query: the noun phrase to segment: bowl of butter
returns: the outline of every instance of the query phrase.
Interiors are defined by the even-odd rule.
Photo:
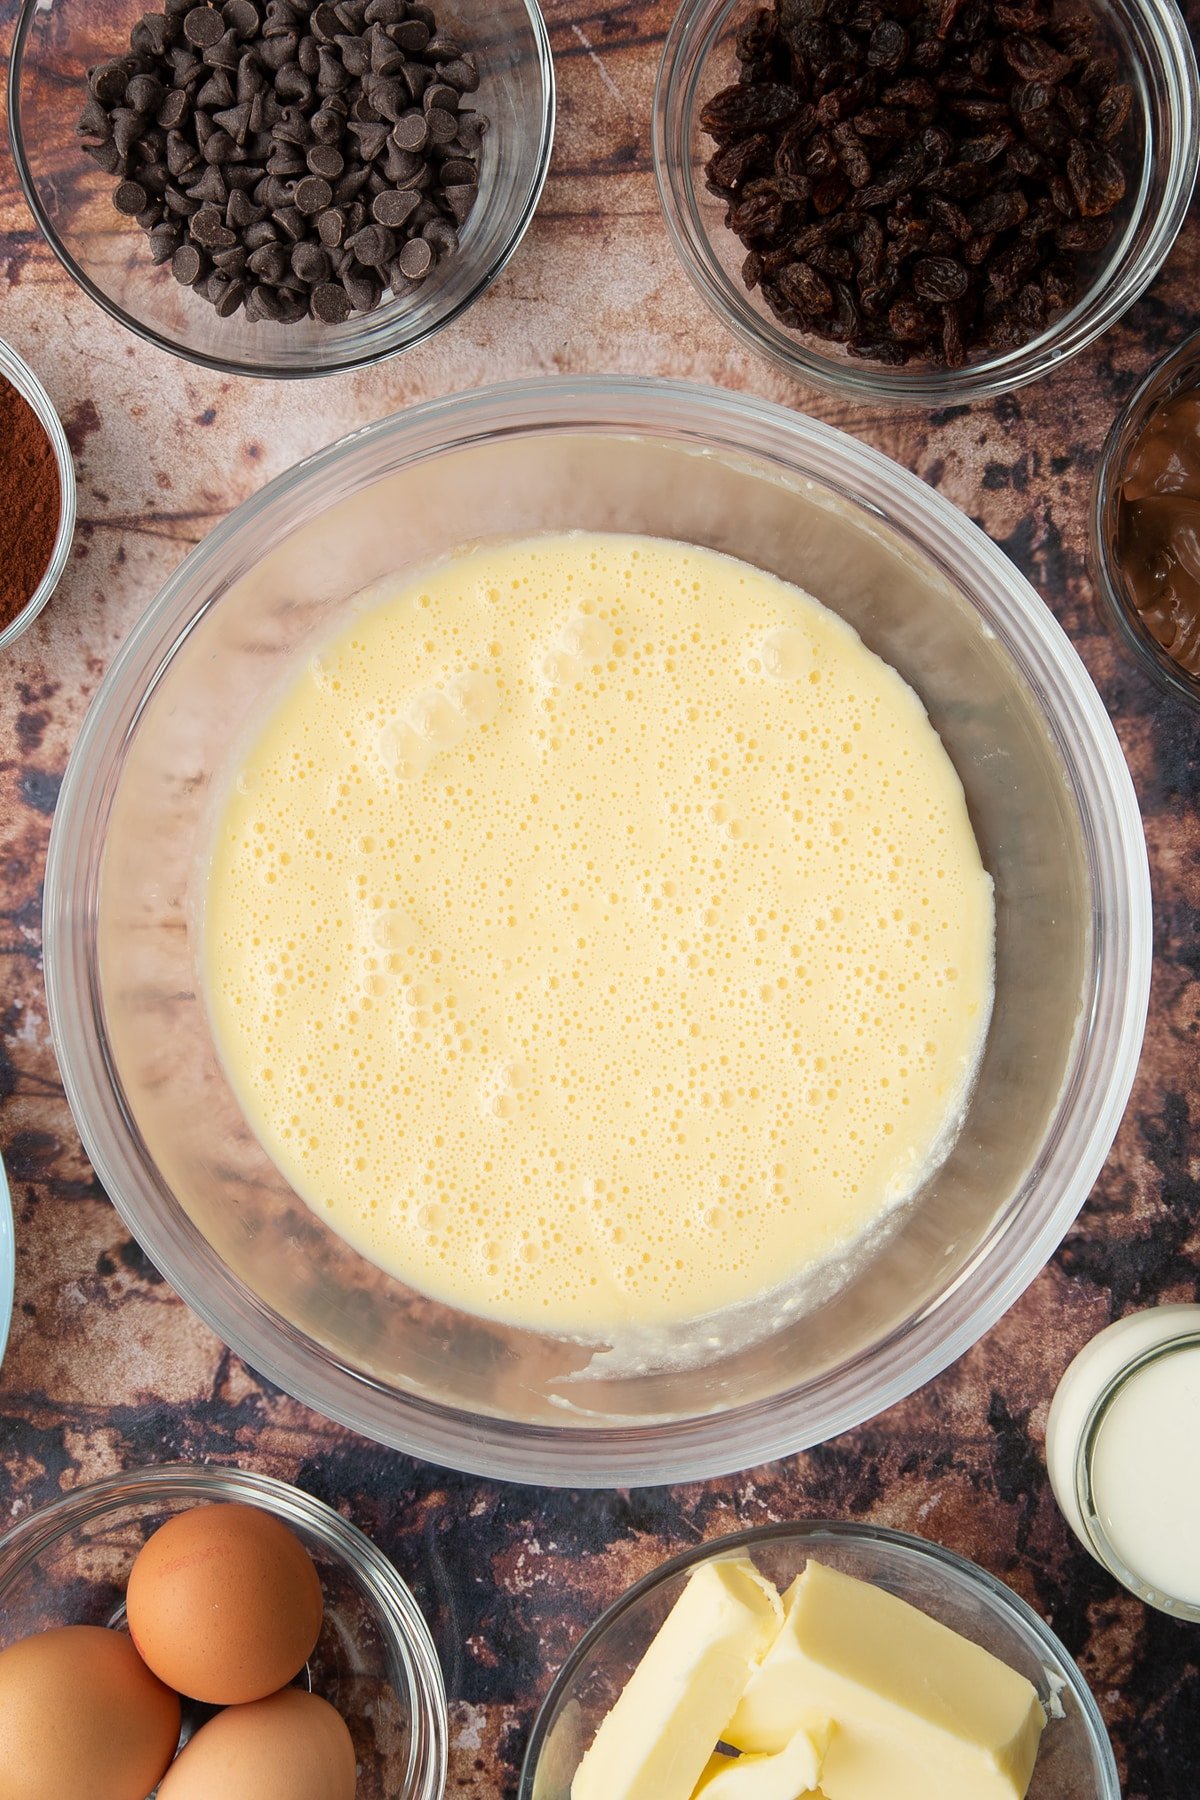
[[[746,1531],[688,1551],[636,1584],[587,1632],[554,1682],[532,1732],[519,1789],[520,1800],[846,1800],[1119,1800],[1118,1774],[1102,1718],[1081,1674],[1059,1640],[1016,1594],[977,1565],[915,1536],[867,1525],[807,1521]]]

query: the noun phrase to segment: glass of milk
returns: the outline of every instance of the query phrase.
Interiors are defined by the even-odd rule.
[[[1169,1305],[1135,1313],[1105,1329],[1083,1349],[1068,1368],[1056,1392],[1047,1424],[1046,1454],[1051,1485],[1063,1513],[1085,1547],[1118,1580],[1148,1604],[1180,1618],[1200,1622],[1200,1305]]]

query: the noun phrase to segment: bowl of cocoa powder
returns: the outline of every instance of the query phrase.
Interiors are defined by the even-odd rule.
[[[69,556],[76,516],[76,488],[71,452],[58,415],[38,378],[12,347],[0,339],[0,651],[25,631],[45,606],[62,575]]]
[[[666,41],[655,98],[654,155],[659,192],[673,245],[698,292],[742,342],[795,377],[863,402],[934,407],[1006,392],[1039,378],[1096,340],[1154,280],[1186,216],[1200,158],[1200,90],[1195,49],[1174,0],[759,0],[685,0]]]

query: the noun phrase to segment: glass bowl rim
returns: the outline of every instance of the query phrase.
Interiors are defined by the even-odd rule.
[[[424,343],[462,316],[496,281],[520,246],[536,213],[549,171],[555,136],[557,102],[555,69],[547,25],[538,0],[520,0],[528,22],[542,86],[542,107],[538,125],[537,156],[528,190],[515,218],[511,221],[496,252],[455,305],[430,320],[419,330],[405,332],[400,321],[386,343],[365,349],[348,344],[345,353],[320,366],[295,366],[221,356],[188,346],[158,330],[111,299],[72,256],[46,212],[26,149],[21,100],[22,72],[35,17],[43,9],[42,0],[21,0],[9,61],[7,83],[8,137],[22,193],[43,239],[72,280],[111,317],[143,341],[185,361],[224,376],[285,380],[317,379],[371,368]],[[362,323],[370,322],[372,314],[363,314]]]
[[[1200,708],[1200,678],[1190,678],[1173,664],[1169,656],[1130,615],[1137,612],[1127,598],[1106,549],[1105,517],[1116,503],[1115,490],[1119,480],[1118,453],[1125,448],[1123,441],[1135,418],[1172,394],[1174,377],[1191,363],[1200,388],[1200,328],[1189,333],[1178,345],[1152,363],[1123,404],[1107,434],[1094,475],[1087,525],[1093,586],[1101,615],[1137,664],[1167,694],[1193,708]]]
[[[990,1609],[1019,1623],[1049,1652],[1077,1701],[1104,1785],[1098,1800],[1120,1800],[1119,1780],[1111,1742],[1097,1704],[1076,1663],[1058,1637],[1023,1598],[988,1570],[946,1547],[912,1533],[870,1523],[817,1518],[750,1527],[686,1549],[649,1572],[616,1598],[584,1632],[554,1677],[539,1708],[528,1740],[517,1791],[517,1800],[532,1800],[534,1780],[546,1736],[563,1695],[609,1630],[646,1595],[688,1569],[765,1543],[837,1541],[878,1545],[907,1552],[917,1560],[934,1564],[965,1580]]]
[[[81,1137],[106,1191],[140,1243],[188,1304],[245,1360],[303,1403],[373,1439],[435,1462],[491,1477],[574,1486],[656,1485],[744,1468],[829,1438],[887,1408],[946,1367],[990,1328],[1039,1272],[1082,1206],[1115,1134],[1137,1067],[1149,991],[1151,911],[1146,847],[1132,781],[1108,714],[1067,636],[1022,574],[982,530],[910,471],[840,430],[747,395],[648,377],[534,378],[427,402],[363,428],[294,466],[239,506],[186,557],[127,635],[84,720],[64,778],[47,857],[43,931],[50,1022],[65,1090]],[[487,439],[555,433],[655,435],[770,464],[806,455],[804,478],[825,482],[911,537],[936,566],[942,549],[1028,683],[1041,694],[1038,711],[1064,762],[1084,831],[1094,899],[1109,915],[1111,941],[1096,940],[1069,1070],[1036,1169],[952,1281],[892,1332],[815,1383],[717,1413],[598,1427],[535,1424],[464,1410],[422,1394],[388,1387],[347,1367],[243,1287],[155,1176],[104,1056],[90,937],[81,950],[74,928],[92,893],[80,891],[90,833],[102,834],[121,747],[168,656],[207,608],[206,583],[246,571],[301,518],[347,493],[377,444],[394,443],[395,457],[380,474]],[[242,555],[245,540],[269,518],[271,540]],[[124,1179],[131,1155],[138,1163],[133,1184]],[[877,493],[892,511],[862,498]]]
[[[43,384],[32,368],[7,340],[0,338],[0,378],[6,379],[27,402],[47,434],[54,453],[60,489],[60,510],[58,527],[47,566],[37,587],[24,606],[0,632],[0,651],[25,632],[44,608],[60,581],[69,561],[77,517],[77,487],[72,452],[58,413]]]
[[[686,68],[690,68],[702,19],[711,19],[704,43],[749,0],[681,0],[665,39],[655,83],[652,122],[652,160],[658,198],[672,248],[689,281],[721,324],[747,348],[792,378],[857,404],[880,403],[897,407],[938,408],[1011,393],[1053,371],[1095,342],[1139,297],[1158,275],[1187,217],[1200,163],[1200,68],[1196,46],[1176,0],[1091,0],[1101,11],[1117,5],[1136,12],[1142,29],[1151,35],[1168,81],[1150,83],[1172,120],[1171,160],[1162,199],[1148,238],[1119,284],[1092,292],[1030,343],[955,370],[919,366],[911,371],[831,356],[799,338],[794,343],[764,319],[718,270],[707,233],[695,226],[690,154],[680,146],[672,126],[677,105],[683,130],[689,130],[704,58],[700,58],[684,86]]]
[[[398,1696],[410,1717],[415,1759],[425,1778],[405,1800],[442,1800],[448,1764],[448,1715],[444,1681],[430,1629],[409,1587],[380,1548],[357,1526],[314,1495],[280,1479],[233,1465],[171,1462],[114,1473],[65,1492],[17,1521],[0,1536],[0,1613],[9,1583],[69,1532],[119,1510],[152,1505],[157,1497],[237,1502],[257,1506],[286,1523],[306,1527],[360,1579],[408,1676],[409,1693]]]

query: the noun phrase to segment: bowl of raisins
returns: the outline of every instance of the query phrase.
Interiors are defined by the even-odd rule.
[[[741,341],[795,377],[864,402],[934,406],[1006,392],[1039,378],[1096,340],[1157,275],[1186,216],[1200,158],[1200,81],[1191,35],[1173,0],[766,0],[684,0],[665,44],[655,97],[654,160],[660,197],[673,244],[697,290]]]

